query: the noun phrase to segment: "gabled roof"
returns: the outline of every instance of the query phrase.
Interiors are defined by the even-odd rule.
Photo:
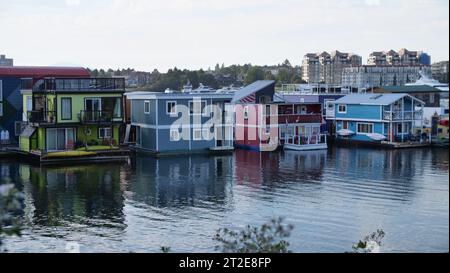
[[[241,89],[236,91],[233,97],[232,102],[237,102],[246,97],[263,89],[271,85],[275,84],[275,80],[261,80],[257,81],[252,83],[253,84],[248,85]]]
[[[349,104],[372,105],[389,105],[400,99],[404,97],[409,97],[423,104],[425,104],[424,102],[404,93],[397,93],[395,94],[353,94],[347,95],[335,101],[335,104]]]
[[[405,86],[385,86],[381,87],[381,89],[388,92],[397,93],[417,93],[436,92],[442,92],[442,91],[434,87],[427,85],[409,85]]]

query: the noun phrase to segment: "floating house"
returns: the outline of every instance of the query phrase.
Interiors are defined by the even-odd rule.
[[[29,89],[22,89],[24,114],[27,124],[20,137],[20,151],[42,156],[48,156],[56,152],[76,150],[90,151],[107,150],[115,148],[119,145],[119,130],[123,122],[123,95],[125,91],[125,83],[123,78],[87,78],[79,79],[57,78],[46,78],[38,81]]]
[[[351,94],[335,101],[335,114],[336,136],[337,140],[348,140],[365,143],[399,143],[406,142],[410,143],[417,142],[421,143],[425,141],[420,133],[418,133],[418,129],[422,128],[422,119],[424,102],[413,97],[407,94]]]
[[[218,92],[210,90],[199,91],[185,90],[186,91],[148,92],[131,92],[126,94],[127,99],[130,103],[130,115],[131,129],[136,137],[134,146],[137,150],[157,154],[182,153],[228,151],[233,150],[233,112],[228,110],[234,93]]]
[[[239,148],[248,149],[259,151],[273,151],[280,147],[287,149],[300,150],[327,149],[326,135],[321,134],[321,126],[323,122],[321,104],[317,99],[309,100],[302,99],[297,96],[290,96],[279,93],[275,93],[275,82],[270,80],[264,80],[255,82],[235,92],[232,102],[235,104],[236,118],[235,146]]]
[[[8,139],[2,138],[2,143],[18,144],[19,137],[26,124],[26,116],[23,116],[23,104],[21,92],[22,89],[30,89],[37,81],[46,77],[82,78],[89,77],[89,73],[86,68],[66,67],[38,67],[16,66],[12,67],[0,67],[0,131],[8,135]]]

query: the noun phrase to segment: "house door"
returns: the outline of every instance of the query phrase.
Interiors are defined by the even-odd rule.
[[[46,137],[47,151],[60,151],[64,150],[73,149],[75,140],[75,132],[73,128],[52,128],[46,130]]]

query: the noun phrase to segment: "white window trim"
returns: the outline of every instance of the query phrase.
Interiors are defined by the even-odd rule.
[[[203,133],[203,129],[199,128],[194,128],[193,131],[193,140],[195,141],[199,141],[203,139],[202,135]],[[200,137],[198,137],[200,138],[196,137],[196,131],[198,134],[198,132],[200,133]]]
[[[342,114],[346,114],[347,112],[347,105],[345,104],[338,104],[338,108],[337,109],[338,113]],[[345,107],[345,111],[340,111],[340,107],[343,106]]]
[[[196,100],[195,102],[200,102],[200,104],[205,103],[205,107],[203,109],[202,108],[200,113],[195,113],[194,108],[192,113],[190,112],[191,106],[194,102],[193,100],[190,100],[188,103],[189,109],[189,113],[191,116],[195,116],[200,115],[205,117],[210,115],[206,112],[207,108],[208,105],[207,100]]]
[[[109,127],[99,127],[98,130],[98,138],[101,139],[112,139],[112,129]],[[108,130],[109,130],[110,134],[109,132],[109,137],[102,136],[104,137],[102,137],[100,133],[102,129],[103,131]],[[103,134],[105,135],[105,133]]]
[[[374,123],[358,122],[356,124],[356,133],[359,135],[365,135],[374,133]],[[360,123],[362,125],[371,125],[372,127],[372,128],[371,132],[366,132],[368,133],[363,132],[359,132],[359,127]]]
[[[170,116],[177,116],[177,102],[175,101],[166,101],[166,114]],[[169,103],[174,103],[174,108],[172,109],[175,109],[175,112],[170,112],[168,111],[168,107]]]
[[[150,102],[149,100],[145,100],[144,103],[144,114],[148,115],[149,113],[150,115],[150,109],[151,111],[150,106]],[[146,111],[146,104],[148,104],[148,111]]]
[[[180,136],[179,131],[178,129],[170,129],[169,133],[169,137],[170,141],[178,141],[180,140]],[[177,136],[176,138],[172,138],[172,132],[176,132],[176,136]]]

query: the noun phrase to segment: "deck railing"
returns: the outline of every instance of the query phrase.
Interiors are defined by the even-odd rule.
[[[307,145],[322,144],[326,144],[327,142],[327,138],[326,134],[313,134],[311,135],[286,135],[285,138],[285,144],[300,145]]]
[[[422,111],[384,111],[383,115],[383,119],[386,120],[418,120],[422,119]]]
[[[32,123],[43,124],[52,124],[56,123],[56,111],[36,110],[32,111],[28,111],[27,114],[27,118],[28,122]]]
[[[80,122],[89,124],[90,123],[109,123],[113,121],[113,117],[112,112],[108,111],[89,111],[83,110],[81,111],[80,112]]]

